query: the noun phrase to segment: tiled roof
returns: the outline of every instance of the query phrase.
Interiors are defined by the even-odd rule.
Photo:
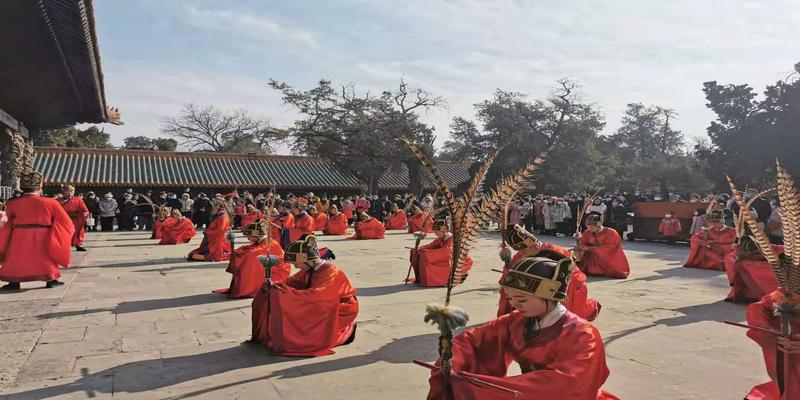
[[[456,162],[443,162],[441,161],[436,163],[443,177],[451,188],[454,188],[461,183],[470,179],[469,171],[470,163]],[[403,164],[387,171],[380,181],[379,185],[383,189],[404,189],[408,187],[409,180],[407,167]],[[433,180],[427,172],[423,169],[424,188],[428,189],[432,189],[435,185]]]
[[[29,128],[52,129],[84,122],[100,123],[106,121],[103,77],[96,35],[92,0],[56,0],[18,1],[0,1],[0,46],[0,80],[0,108]]]
[[[358,190],[366,186],[355,177],[335,169],[326,161],[316,158],[300,156],[167,152],[127,150],[37,147],[34,168],[43,173],[46,185],[71,184],[80,187],[93,186],[116,187],[192,187],[249,188],[275,186],[285,189],[303,188]],[[379,183],[382,190],[401,190],[406,188],[408,183],[407,169],[403,166],[388,172]],[[440,170],[453,187],[468,179],[468,164],[458,163],[440,163]]]

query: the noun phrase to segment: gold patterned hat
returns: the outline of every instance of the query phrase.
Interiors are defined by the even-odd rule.
[[[603,215],[599,213],[595,213],[593,212],[586,216],[584,221],[586,226],[602,226],[603,222]]]
[[[38,171],[34,171],[27,174],[22,174],[20,178],[20,189],[24,192],[33,192],[41,190],[43,186],[43,182],[44,178],[42,174]]]
[[[252,236],[258,236],[256,237],[266,236],[268,231],[268,224],[266,220],[263,219],[250,224],[242,230],[242,234],[249,237]]]
[[[538,240],[535,235],[529,232],[523,227],[517,224],[505,230],[505,239],[507,244],[515,250],[523,250],[535,246]]]
[[[571,258],[567,257],[557,261],[544,257],[531,257],[521,259],[510,268],[508,273],[501,283],[503,287],[520,290],[546,300],[562,301],[567,299],[567,287],[572,275],[573,262]]]
[[[312,235],[308,235],[290,244],[286,249],[284,255],[285,261],[295,264],[301,264],[307,261],[316,260],[320,258],[316,237]]]

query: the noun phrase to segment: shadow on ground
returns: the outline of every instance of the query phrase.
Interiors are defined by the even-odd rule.
[[[39,315],[36,317],[42,319],[60,318],[84,315],[105,312],[109,312],[117,314],[131,313],[192,306],[202,304],[215,303],[219,303],[228,301],[225,297],[218,294],[210,293],[171,298],[142,300],[123,302],[114,307],[97,308],[82,310],[57,312]]]
[[[45,399],[77,393],[84,393],[89,397],[103,397],[121,393],[143,393],[235,370],[287,362],[294,358],[270,356],[263,346],[244,343],[239,346],[200,354],[133,362],[89,374],[86,370],[82,371],[84,375],[73,382],[8,394],[26,399]],[[273,378],[282,379],[298,377],[364,366],[380,361],[392,363],[409,363],[414,359],[432,360],[437,357],[435,349],[431,344],[436,342],[438,334],[427,334],[397,339],[367,354],[342,358],[322,357],[319,362],[290,367],[276,371],[270,374],[210,387],[169,398],[174,400],[189,398],[229,387]]]

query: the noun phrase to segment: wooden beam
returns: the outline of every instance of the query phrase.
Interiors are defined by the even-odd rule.
[[[22,123],[18,121],[9,114],[4,111],[0,108],[0,127],[4,127],[9,129],[24,136],[26,139],[29,138],[29,134],[28,129],[24,127]]]

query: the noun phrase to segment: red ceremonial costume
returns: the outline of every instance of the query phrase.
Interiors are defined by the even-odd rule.
[[[313,218],[309,216],[306,212],[303,212],[294,218],[294,223],[290,230],[290,241],[293,242],[299,239],[303,235],[308,235],[313,234],[314,230],[314,222]]]
[[[170,225],[174,223],[174,218],[170,216],[163,220],[156,218],[153,224],[151,239],[163,239],[163,227],[166,225]]]
[[[593,325],[568,311],[551,325],[540,329],[531,340],[525,340],[523,333],[527,319],[521,312],[515,311],[488,323],[465,331],[453,338],[452,370],[467,376],[521,392],[519,399],[537,400],[542,399],[568,399],[572,400],[617,399],[612,395],[602,391],[601,387],[609,375],[602,338]],[[452,377],[447,380],[453,392],[453,398],[460,400],[497,400],[511,398],[508,394],[478,386],[457,377]],[[444,380],[440,372],[434,372],[429,380],[430,388],[427,400],[446,400]],[[508,368],[513,360],[521,366],[521,375],[507,376]]]
[[[735,256],[735,249],[732,247],[736,239],[736,231],[734,228],[725,226],[720,230],[709,228],[696,233],[691,237],[690,246],[690,254],[683,267],[708,269],[725,270],[725,266],[726,260],[732,260]]]
[[[392,212],[387,218],[385,222],[385,230],[401,230],[405,229],[408,224],[408,219],[406,213],[401,210],[400,211]]]
[[[347,218],[344,213],[338,213],[337,215],[333,215],[329,216],[326,226],[323,232],[326,235],[345,235],[348,227],[348,223]]]
[[[184,217],[179,221],[174,218],[169,218],[167,223],[161,226],[162,237],[159,244],[164,245],[170,245],[186,243],[192,239],[196,235],[196,231],[191,219]]]
[[[227,213],[221,212],[213,217],[205,231],[203,239],[199,247],[189,253],[188,258],[193,260],[193,256],[204,256],[205,261],[223,261],[229,259],[231,252],[231,246],[226,236],[231,227]]]
[[[69,267],[71,246],[74,232],[73,221],[56,200],[42,197],[37,194],[27,193],[20,198],[8,202],[6,210],[8,221],[0,230],[0,280],[8,282],[47,281],[55,280],[60,277],[59,266]]]
[[[295,356],[317,356],[333,354],[332,348],[343,344],[355,334],[355,322],[358,312],[358,303],[355,290],[344,273],[335,265],[326,261],[315,271],[301,270],[279,284],[281,290],[267,286],[262,290],[258,291],[252,305],[252,341],[263,343],[276,355]]]
[[[238,247],[231,257],[226,272],[233,274],[229,288],[214,291],[214,293],[227,294],[227,298],[253,298],[265,285],[265,269],[257,257],[267,255],[269,249],[269,255],[278,257],[279,263],[271,268],[271,279],[276,282],[287,279],[291,273],[291,264],[283,262],[284,252],[279,243],[274,240],[269,240],[265,239],[257,243],[251,243]]]
[[[731,302],[737,302],[750,303],[758,301],[766,295],[778,289],[778,284],[769,262],[767,262],[759,252],[748,254],[742,251],[742,239],[740,239],[740,243],[737,249],[736,260],[727,259],[725,265],[725,269],[729,279],[731,289],[725,300]],[[776,254],[783,253],[783,245],[771,245]]]
[[[451,268],[451,257],[453,250],[453,241],[452,236],[448,234],[442,238],[437,238],[428,244],[422,245],[417,249],[412,249],[410,253],[410,260],[415,275],[414,282],[423,287],[443,287],[447,285]],[[462,268],[463,275],[467,275],[473,264],[473,258],[467,257]]]
[[[354,226],[355,232],[351,239],[363,240],[370,239],[384,239],[385,228],[381,222],[374,218],[369,219],[356,222]]]
[[[800,394],[800,354],[788,354],[784,366],[786,370],[785,396],[781,396],[777,385],[776,360],[777,355],[776,346],[776,336],[771,334],[750,329],[746,335],[761,346],[767,371],[772,381],[754,387],[747,396],[745,400],[796,400]],[[783,301],[783,293],[776,291],[765,296],[759,301],[748,306],[747,313],[747,324],[756,327],[769,329],[775,331],[781,331],[780,319],[774,315],[774,303]],[[791,323],[791,332],[800,332],[800,318],[795,318]]]
[[[242,216],[241,223],[241,228],[245,228],[251,224],[264,218],[264,213],[260,211],[256,211],[251,213],[246,213],[246,214]]]
[[[603,227],[600,232],[594,233],[590,228],[585,230],[582,234],[579,243],[580,246],[587,246],[578,264],[579,268],[587,275],[593,275],[624,279],[629,275],[629,264],[621,245],[621,238],[616,230]]]
[[[325,228],[327,224],[329,218],[327,214],[323,212],[318,212],[313,216],[314,224],[314,231],[323,231]]]
[[[71,242],[71,246],[82,246],[85,236],[85,229],[86,221],[89,216],[89,211],[83,200],[79,197],[71,196],[60,201],[61,205],[64,210],[71,219],[74,227],[74,233]]]
[[[568,284],[567,293],[567,298],[562,304],[571,312],[588,321],[593,321],[598,315],[602,306],[596,299],[589,298],[588,291],[586,284],[587,276],[577,268],[573,268],[571,278]],[[553,252],[559,254],[564,257],[570,257],[570,253],[568,249],[552,244],[540,242],[540,250],[536,251],[531,255],[526,255],[527,251],[518,251],[511,260],[511,266],[526,257],[537,257],[536,253],[548,252]],[[514,310],[505,294],[505,290],[501,286],[497,317],[510,313]],[[505,279],[508,273],[508,269],[504,266],[502,275],[499,282],[502,283]]]
[[[412,215],[412,216],[408,221],[408,233],[420,232],[427,233],[432,233],[433,221],[428,215],[428,213],[423,212],[421,213]]]

